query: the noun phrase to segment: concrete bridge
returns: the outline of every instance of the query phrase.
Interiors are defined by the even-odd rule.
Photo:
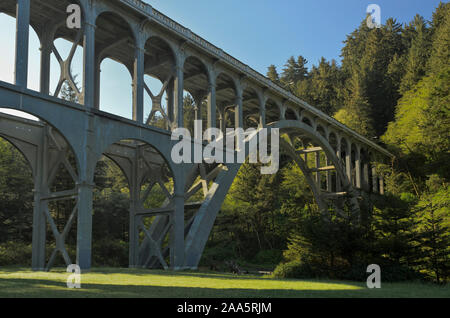
[[[325,213],[330,206],[341,212],[347,206],[348,210],[358,214],[361,192],[383,193],[383,175],[377,175],[374,164],[392,156],[389,152],[281,88],[262,75],[140,0],[1,0],[0,11],[16,18],[17,28],[14,84],[0,82],[0,107],[23,111],[41,119],[36,121],[5,114],[0,115],[0,135],[18,148],[30,163],[34,178],[33,251],[32,266],[34,270],[50,270],[57,254],[61,252],[67,264],[72,263],[65,246],[65,239],[73,223],[77,222],[77,262],[84,271],[91,268],[92,207],[95,167],[103,154],[117,163],[127,177],[130,190],[130,242],[129,267],[158,267],[174,269],[197,268],[210,232],[223,201],[241,165],[237,164],[175,164],[169,156],[176,141],[171,140],[171,131],[186,124],[182,98],[185,90],[192,95],[196,104],[194,118],[202,120],[210,127],[225,128],[226,123],[232,122],[233,128],[279,128],[282,135],[281,150],[296,162],[305,175],[320,209]],[[107,57],[126,65],[133,79],[132,121],[100,110],[100,64]],[[29,28],[34,29],[41,43],[40,91],[27,89]],[[49,203],[60,200],[75,200],[75,206],[64,230],[59,232],[49,210]],[[80,91],[75,84],[71,72],[72,58],[77,47],[83,51],[83,76]],[[53,183],[58,167],[64,167],[73,180],[74,188],[54,191]],[[82,24],[80,29],[67,28],[67,7],[72,4],[80,5]],[[161,206],[148,209],[143,205],[155,185],[160,187],[166,198]],[[55,91],[50,92],[50,57],[53,52],[60,65],[60,79]],[[70,41],[74,45],[67,59],[63,61],[53,42],[60,38]],[[68,83],[76,93],[79,103],[72,103],[58,98],[63,82]],[[47,260],[45,248],[47,222],[51,228],[56,241],[56,248]],[[154,92],[145,84],[144,75],[150,75],[164,83],[161,92]],[[144,94],[149,94],[153,110],[144,118]],[[163,129],[154,125],[157,115],[163,121]],[[167,106],[163,107],[162,97],[167,94]],[[150,227],[145,227],[147,217],[153,220]],[[167,188],[168,180],[172,180],[173,188]],[[144,240],[140,243],[139,234],[144,233]],[[315,159],[312,167],[308,155]]]

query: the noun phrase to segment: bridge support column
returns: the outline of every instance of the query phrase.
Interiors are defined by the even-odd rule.
[[[17,0],[16,23],[16,31],[15,66],[15,84],[22,87],[27,88],[28,72],[29,34],[30,10],[30,0]]]
[[[138,169],[138,154],[136,150],[135,156],[132,161],[131,166],[131,176],[129,181],[130,189],[130,205],[129,234],[129,267],[134,268],[138,267],[139,259],[139,215],[138,217],[137,212],[139,205],[140,187],[138,179],[139,172]]]
[[[320,159],[320,152],[315,152],[315,167],[317,170],[316,174],[315,175],[315,181],[319,190],[321,189],[321,174],[319,170],[320,166],[321,168]]]
[[[337,148],[336,155],[338,159],[339,163],[340,165],[342,160],[341,155],[342,155],[341,150],[341,139],[339,136],[337,139]],[[342,187],[341,186],[341,181],[337,173],[336,174],[336,192],[340,192]]]
[[[242,92],[239,92],[237,98],[236,96],[236,100],[235,105],[236,103],[235,110],[235,128],[242,128],[244,127],[243,118],[243,99]]]
[[[241,165],[235,164],[226,167],[217,166],[218,173],[202,204],[193,219],[185,240],[185,257],[184,268],[197,269],[197,267],[201,257],[218,212],[227,193]]]
[[[346,174],[348,179],[352,184],[352,177],[351,153],[351,146],[350,142],[347,142],[347,146],[345,152],[345,162]]]
[[[174,198],[174,211],[171,216],[172,230],[171,236],[170,261],[170,266],[172,270],[179,270],[183,269],[184,263],[185,253],[184,234],[185,226],[184,217],[184,182],[180,182],[183,183],[183,186],[176,186]]]
[[[136,268],[140,267],[139,264],[139,228],[138,226],[140,221],[140,217],[136,213],[136,206],[133,202],[130,209],[129,238],[129,268]]]
[[[380,194],[383,195],[384,195],[385,191],[384,190],[384,177],[381,173],[379,180],[379,184]]]
[[[219,128],[225,136],[226,132],[226,110],[224,106],[220,106],[216,108],[219,114]]]
[[[50,91],[50,77],[51,57],[53,41],[53,37],[54,35],[52,31],[48,30],[48,27],[41,35],[41,44],[40,51],[41,49],[40,72],[40,92],[44,94],[49,95]]]
[[[166,93],[167,93],[167,98],[166,96],[167,104],[167,116],[169,120],[169,123],[167,123],[167,129],[170,130],[172,129],[171,124],[172,123],[174,123],[174,84],[174,79],[171,79],[168,85]]]
[[[180,128],[184,126],[184,121],[183,108],[184,100],[183,96],[184,90],[184,73],[182,63],[178,62],[180,63],[175,67],[175,71],[174,92],[174,114],[176,127]]]
[[[372,189],[374,193],[379,193],[378,180],[377,172],[375,167],[372,167]]]
[[[245,150],[245,146],[242,142],[243,138],[244,139],[242,135],[244,131],[243,130],[244,126],[243,117],[243,94],[241,89],[240,88],[238,94],[237,92],[235,111],[235,129],[237,129],[237,131],[235,143],[236,150],[239,151]],[[245,159],[243,158],[239,158],[239,155],[245,155],[245,153],[241,152],[238,156],[239,159]],[[239,128],[243,128],[242,129],[238,129]]]
[[[207,108],[207,127],[210,128],[216,127],[216,91],[215,80],[211,79],[209,85],[208,89]]]
[[[139,267],[139,230],[138,226],[139,222],[139,218],[136,214],[136,207],[135,202],[132,201],[130,205],[130,209],[129,232],[129,268],[135,268]]]
[[[82,271],[87,271],[91,269],[92,227],[92,198],[94,184],[85,182],[77,183],[78,193],[78,212],[77,235],[77,263],[80,267]]]
[[[100,95],[101,67],[101,61],[99,57],[99,56],[96,55],[95,62],[95,71],[94,78],[95,82],[94,97],[94,108],[96,109],[100,109]]]
[[[365,191],[370,191],[369,178],[369,164],[366,162],[364,162],[363,165],[363,186]]]
[[[265,105],[266,103],[266,99],[264,96],[260,96],[259,98],[260,110],[260,115],[259,122],[260,128],[264,128],[266,125],[266,109]]]
[[[144,62],[144,49],[137,46],[135,54],[134,70],[133,89],[133,120],[134,120],[140,123],[144,123]]]
[[[362,178],[361,169],[361,150],[359,146],[356,146],[355,161],[355,176],[356,180],[355,185],[357,189],[362,189],[362,181],[361,176]]]
[[[47,207],[47,202],[40,200],[44,192],[48,192],[47,180],[44,176],[48,176],[47,151],[47,139],[45,135],[43,135],[41,145],[37,147],[36,168],[34,182],[34,192],[33,215],[32,251],[32,271],[44,271],[46,266],[46,223],[45,210]]]
[[[95,44],[95,22],[87,20],[84,26],[84,43],[83,48],[84,46],[83,55],[84,53],[83,62],[84,66],[83,79],[83,102],[86,107],[94,107],[95,101],[95,91],[96,87],[95,74],[96,69]]]
[[[331,171],[327,171],[326,174],[326,187],[328,192],[332,192],[333,191],[332,187],[332,173]],[[326,160],[326,166],[331,166],[332,164],[331,160],[330,160],[327,155]]]
[[[34,190],[33,222],[32,255],[32,271],[45,271],[46,251],[46,221],[44,211],[46,207],[44,206],[45,202],[41,202],[41,197],[42,193],[40,187]]]

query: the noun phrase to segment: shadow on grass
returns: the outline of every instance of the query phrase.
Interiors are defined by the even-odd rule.
[[[218,272],[201,272],[185,270],[187,271],[178,271],[174,272],[161,270],[137,269],[132,269],[102,268],[100,269],[93,269],[90,273],[99,274],[131,274],[137,276],[159,275],[176,277],[179,276],[198,278],[215,279],[221,279],[237,281],[254,280],[264,282],[270,281],[287,282],[297,282],[324,283],[336,285],[344,285],[349,286],[349,285],[360,288],[363,284],[362,282],[348,281],[339,281],[323,279],[281,279],[262,275],[244,274],[239,275],[230,273]]]
[[[30,279],[0,279],[0,297],[4,298],[9,297],[30,297],[83,298],[119,297],[126,298],[233,298],[272,298],[329,297],[365,297],[364,289],[356,290],[308,290],[262,289],[249,289],[231,288],[223,289],[192,287],[143,286],[139,285],[89,284],[91,283],[82,284],[80,289],[71,289],[67,288],[64,282],[59,282],[46,280]],[[381,295],[373,295],[377,298]]]
[[[132,274],[138,276],[158,275],[171,276],[181,276],[201,278],[231,279],[236,280],[262,279],[263,279],[263,275],[256,275],[246,274],[240,275],[228,273],[218,272],[208,272],[186,271],[175,271],[177,272],[160,270],[138,269],[127,269],[119,270],[111,268],[112,269],[93,269],[91,273],[102,274],[120,273],[127,274]]]
[[[98,274],[107,276],[112,274],[121,275],[128,275],[142,277],[149,284],[143,285],[139,279],[137,283],[121,284],[117,277],[113,278],[99,278],[106,283],[89,283],[89,278],[82,282],[81,289],[68,289],[64,280],[59,278],[19,277],[7,277],[9,273],[23,272],[23,268],[2,268],[0,271],[7,274],[5,278],[0,276],[0,298],[6,297],[79,298],[96,298],[109,297],[132,298],[331,298],[358,298],[375,297],[379,298],[388,297],[450,297],[450,288],[414,283],[405,283],[383,284],[381,289],[372,290],[365,288],[365,284],[350,282],[322,280],[287,280],[268,278],[263,278],[259,276],[241,276],[223,273],[186,272],[171,272],[155,270],[106,268],[93,269],[91,272],[94,276]],[[174,277],[198,279],[195,287],[177,286],[160,286],[156,276],[167,277]],[[210,279],[223,280],[225,283],[215,282],[215,286],[201,287],[203,279]],[[50,273],[63,273],[66,269],[58,268]],[[268,282],[278,282],[277,286],[263,286]],[[319,284],[329,284],[331,286],[327,287]],[[152,276],[156,277],[152,283]],[[24,271],[29,273],[30,269]],[[316,290],[314,284],[318,285]],[[232,282],[231,287],[228,281]]]

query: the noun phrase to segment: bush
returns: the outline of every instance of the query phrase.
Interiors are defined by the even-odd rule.
[[[16,265],[27,266],[31,266],[32,254],[32,245],[19,242],[8,242],[0,244],[0,266]]]
[[[293,261],[279,264],[275,269],[273,273],[273,277],[280,278],[295,278],[299,279],[312,278],[316,278],[320,276],[309,264],[297,260]]]
[[[272,275],[277,278],[285,278],[308,279],[322,278],[333,279],[347,280],[365,282],[370,274],[366,272],[368,265],[356,264],[350,267],[346,266],[337,266],[333,268],[330,268],[323,264],[314,264],[297,260],[279,264]],[[424,279],[424,276],[418,273],[407,266],[390,264],[391,265],[380,265],[381,269],[381,282],[398,282]]]

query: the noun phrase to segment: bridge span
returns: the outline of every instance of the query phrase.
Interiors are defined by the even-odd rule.
[[[278,128],[282,135],[280,149],[301,168],[311,188],[319,208],[325,213],[331,207],[338,211],[358,212],[362,192],[384,194],[383,175],[378,175],[374,164],[393,157],[388,151],[284,90],[259,73],[148,5],[138,0],[1,0],[0,11],[15,18],[17,23],[14,84],[0,82],[0,107],[22,111],[37,117],[39,122],[5,114],[0,114],[0,135],[18,148],[30,163],[34,177],[33,254],[32,266],[34,270],[50,270],[57,253],[61,253],[68,265],[72,263],[65,246],[65,239],[73,223],[77,222],[77,262],[84,271],[91,268],[92,225],[92,197],[95,167],[103,154],[117,163],[127,177],[130,190],[130,242],[129,267],[154,267],[175,269],[197,268],[210,232],[223,201],[241,165],[237,164],[174,164],[170,155],[175,142],[171,138],[171,131],[189,124],[187,118],[203,120],[208,128]],[[125,65],[133,79],[132,119],[126,119],[100,110],[100,65],[107,57]],[[27,89],[29,60],[28,48],[30,27],[34,29],[39,38],[41,46],[39,92]],[[63,231],[59,232],[49,210],[49,203],[57,200],[75,200],[74,209]],[[73,180],[74,188],[52,191],[56,171],[62,165]],[[72,59],[77,48],[83,51],[83,69],[81,89],[77,88],[71,69]],[[75,4],[81,8],[81,29],[67,28],[67,6]],[[144,204],[152,188],[160,186],[166,198],[161,207],[145,208]],[[50,58],[54,53],[60,65],[60,78],[55,91],[50,91]],[[45,248],[47,222],[51,228],[56,241],[56,248],[47,260]],[[73,47],[65,61],[53,43],[60,38],[70,41]],[[183,106],[183,96],[187,90],[195,100],[194,117],[188,117]],[[74,103],[59,98],[63,83],[68,83],[74,91],[78,102]],[[159,79],[163,85],[161,91],[155,93],[144,83],[145,74]],[[150,96],[151,112],[144,117],[144,94]],[[145,218],[154,219],[150,227],[145,226]],[[173,182],[173,188],[166,188],[169,177]],[[145,235],[140,243],[139,234]]]

